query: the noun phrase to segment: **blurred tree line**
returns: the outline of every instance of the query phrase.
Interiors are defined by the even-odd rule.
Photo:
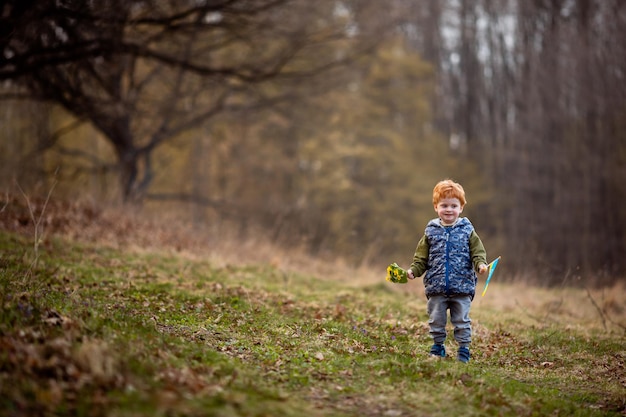
[[[271,241],[307,247],[314,255],[339,254],[357,265],[408,263],[426,222],[434,216],[430,193],[437,180],[450,177],[462,182],[469,196],[465,212],[472,220],[492,255],[503,254],[509,274],[533,274],[548,284],[591,274],[597,282],[614,282],[626,273],[625,247],[626,115],[626,44],[626,6],[619,0],[387,0],[383,8],[378,0],[155,0],[80,2],[57,0],[8,0],[4,4],[0,28],[1,125],[0,176],[8,192],[13,178],[25,189],[57,179],[64,197],[88,196],[99,201],[119,200],[134,210],[174,210],[197,223],[238,226],[241,235],[263,233]]]

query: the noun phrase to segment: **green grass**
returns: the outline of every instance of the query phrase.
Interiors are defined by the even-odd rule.
[[[573,329],[563,324],[527,325],[506,318],[498,311],[480,310],[480,322],[475,320],[471,363],[462,364],[452,359],[457,349],[450,340],[447,347],[452,358],[433,360],[426,355],[430,346],[424,300],[400,291],[385,282],[360,287],[305,274],[288,273],[266,265],[217,266],[168,254],[127,252],[57,240],[46,242],[35,260],[32,242],[18,236],[0,232],[0,415],[169,416],[530,416],[551,415],[574,416],[623,416],[626,394],[625,335],[596,329]]]

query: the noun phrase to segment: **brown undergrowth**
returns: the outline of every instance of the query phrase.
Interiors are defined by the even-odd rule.
[[[286,274],[303,270],[322,279],[341,280],[356,286],[370,285],[382,282],[386,265],[372,265],[355,268],[338,259],[323,259],[312,257],[301,248],[285,248],[277,246],[259,234],[254,237],[241,238],[232,230],[185,223],[173,215],[138,214],[128,209],[104,206],[90,201],[60,201],[53,198],[48,201],[43,197],[28,199],[21,195],[7,195],[0,199],[0,229],[21,234],[26,237],[33,237],[35,233],[32,219],[41,219],[41,244],[46,245],[48,236],[57,236],[80,242],[94,243],[110,247],[143,252],[153,250],[169,252],[192,259],[205,259],[219,266],[246,264],[267,264]],[[503,260],[489,292],[483,297],[477,294],[474,310],[482,308],[500,311],[505,316],[509,314],[528,324],[560,324],[564,326],[584,326],[601,327],[608,331],[626,331],[626,284],[618,279],[612,287],[594,288],[592,278],[587,286],[583,276],[575,285],[549,288],[526,284],[524,280],[511,280],[506,274],[506,260]],[[398,292],[406,292],[423,299],[423,285],[417,280],[409,285],[394,287]]]
[[[11,233],[1,257],[5,286],[0,288],[3,301],[0,331],[0,406],[11,415],[155,415],[214,415],[245,416],[283,415],[358,416],[467,415],[623,415],[626,411],[624,288],[618,285],[610,289],[542,288],[494,280],[484,298],[478,294],[472,308],[474,335],[471,366],[462,369],[454,360],[454,342],[446,344],[452,357],[438,362],[428,358],[429,337],[422,284],[417,280],[405,286],[384,283],[384,267],[356,271],[340,262],[310,260],[304,252],[277,248],[261,239],[243,242],[229,234],[214,234],[171,221],[165,226],[158,219],[128,216],[118,210],[98,208],[91,204],[36,200],[29,205],[20,197],[0,203],[0,228]],[[54,256],[34,267],[24,249],[33,236],[33,218],[42,220],[41,247]]]

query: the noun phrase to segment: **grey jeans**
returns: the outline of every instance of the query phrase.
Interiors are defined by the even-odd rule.
[[[472,300],[469,295],[463,295],[459,296],[432,296],[428,299],[427,306],[427,310],[429,317],[430,334],[436,344],[443,344],[446,338],[447,311],[450,310],[450,320],[454,328],[454,335],[455,339],[460,346],[468,346],[471,342],[471,321],[469,317],[470,306]]]

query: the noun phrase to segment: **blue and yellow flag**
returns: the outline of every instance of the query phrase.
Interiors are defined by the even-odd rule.
[[[484,289],[482,293],[482,296],[484,296],[487,290],[487,288],[495,270],[501,257],[500,256],[497,258],[489,264],[488,265],[488,276],[486,280]]]

